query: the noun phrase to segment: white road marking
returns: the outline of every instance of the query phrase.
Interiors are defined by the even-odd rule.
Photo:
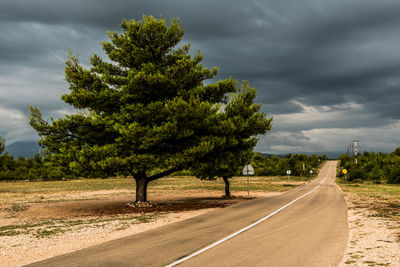
[[[314,189],[303,195],[299,197],[285,205],[259,220],[224,238],[220,240],[215,242],[210,245],[199,250],[191,254],[172,263],[165,266],[166,267],[172,267],[177,265],[204,252],[230,239],[251,228],[266,220],[284,209],[288,207],[297,201],[312,193],[318,189],[325,181],[328,177],[325,177]],[[331,168],[331,163],[328,168],[328,175]]]

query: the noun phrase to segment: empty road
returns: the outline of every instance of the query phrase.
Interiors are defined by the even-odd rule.
[[[262,222],[203,252],[180,263],[179,266],[336,266],[342,258],[346,245],[348,232],[347,217],[347,207],[341,192],[335,183],[336,161],[327,161],[316,179],[305,185],[276,196],[256,199],[218,210],[177,223],[77,251],[32,264],[32,266],[166,266],[194,253],[264,218]]]

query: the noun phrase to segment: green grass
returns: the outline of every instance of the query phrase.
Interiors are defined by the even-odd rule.
[[[18,203],[14,203],[8,208],[6,208],[7,211],[14,212],[19,212],[24,211],[28,209],[28,206]]]
[[[34,235],[37,238],[42,238],[49,237],[60,233],[64,233],[67,231],[61,228],[56,228],[54,229],[49,230],[45,229],[37,229]]]

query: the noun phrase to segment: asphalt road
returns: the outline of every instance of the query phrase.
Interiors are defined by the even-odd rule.
[[[277,196],[256,199],[235,205],[199,216],[180,222],[70,253],[32,264],[32,266],[165,266],[189,255],[248,226],[283,207],[294,200],[298,200],[253,227],[206,251],[181,263],[180,266],[336,266],[343,257],[348,235],[347,214],[347,207],[342,194],[335,182],[336,161],[328,161],[321,170],[318,177],[310,183]]]

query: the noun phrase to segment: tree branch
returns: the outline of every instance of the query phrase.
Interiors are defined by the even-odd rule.
[[[150,182],[169,175],[177,171],[181,170],[181,168],[175,167],[173,168],[172,168],[168,170],[162,172],[151,176],[146,179]]]

